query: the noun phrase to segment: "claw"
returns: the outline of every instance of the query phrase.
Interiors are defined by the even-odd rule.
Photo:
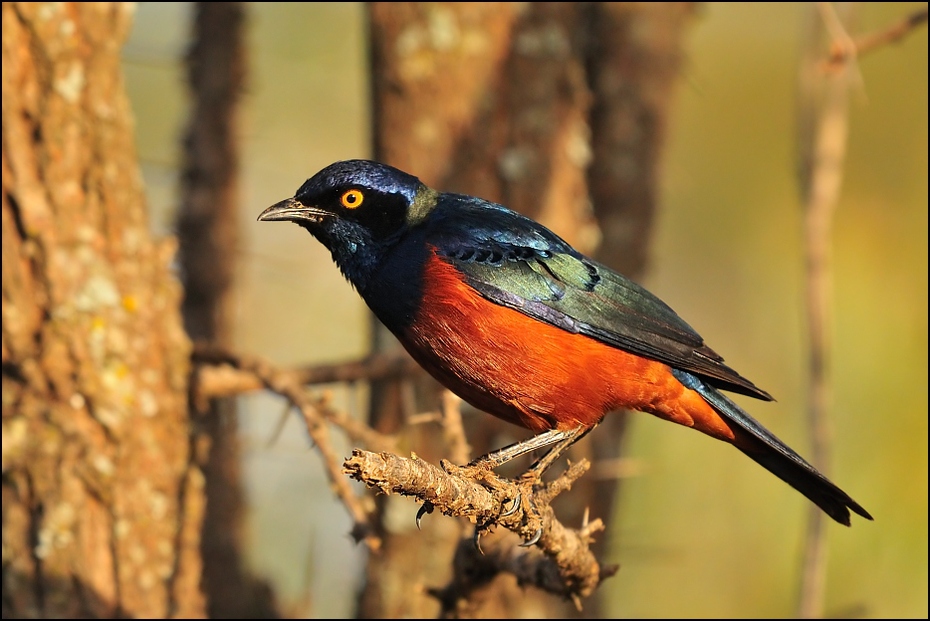
[[[536,544],[540,540],[542,533],[542,528],[539,528],[531,539],[520,544],[520,547],[529,547]]]
[[[476,527],[474,533],[473,540],[473,544],[477,552],[483,556],[485,555],[480,545],[480,539],[481,533],[480,529]]]
[[[520,506],[522,498],[522,494],[518,491],[516,496],[513,500],[512,506],[501,513],[499,517],[502,518],[507,517],[514,514]]]
[[[416,524],[419,531],[421,524],[421,518],[426,514],[432,514],[434,507],[431,502],[424,502],[418,510],[416,517]]]

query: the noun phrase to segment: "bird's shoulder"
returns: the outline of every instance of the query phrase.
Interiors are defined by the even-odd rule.
[[[426,241],[442,255],[479,263],[503,259],[517,261],[558,253],[580,256],[569,244],[545,227],[531,219],[496,203],[464,194],[444,193],[437,197],[436,205],[425,222]]]

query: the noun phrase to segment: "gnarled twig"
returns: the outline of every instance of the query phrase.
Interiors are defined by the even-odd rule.
[[[589,548],[593,533],[603,529],[601,521],[595,520],[576,530],[566,527],[558,521],[549,503],[560,493],[568,489],[590,466],[586,460],[572,465],[557,479],[549,483],[533,485],[530,481],[504,479],[480,466],[456,466],[443,460],[441,469],[414,456],[405,458],[389,453],[373,453],[356,449],[344,465],[344,472],[383,493],[413,496],[446,515],[466,518],[475,523],[479,533],[494,526],[501,526],[517,534],[524,540],[532,540],[539,532],[538,546],[543,555],[514,550],[494,554],[495,564],[500,570],[512,571],[522,581],[578,602],[593,592],[602,579],[614,573],[614,569],[602,569]],[[520,505],[515,509],[503,509],[518,499]]]

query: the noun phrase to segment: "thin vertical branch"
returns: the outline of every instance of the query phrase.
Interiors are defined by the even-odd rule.
[[[186,328],[192,339],[228,345],[231,331],[230,311],[238,241],[237,221],[239,154],[237,131],[238,110],[245,68],[243,41],[244,10],[240,2],[197,3],[192,35],[193,42],[187,56],[189,85],[192,101],[190,118],[185,131],[180,203],[177,220],[177,232],[185,293],[182,307]]]
[[[191,46],[186,58],[192,108],[183,139],[183,159],[177,229],[184,294],[182,309],[186,329],[191,339],[229,346],[232,336],[232,308],[238,241],[237,217],[239,160],[238,117],[245,72],[244,5],[236,2],[196,3]],[[209,599],[209,613],[211,617],[266,616],[275,614],[266,586],[248,574],[242,559],[241,546],[245,521],[235,404],[232,399],[216,399],[199,420],[201,436],[195,440],[195,458],[204,472],[207,503],[202,537],[203,587]]]
[[[810,378],[808,418],[812,442],[812,462],[824,474],[829,470],[830,428],[828,412],[831,400],[829,355],[831,326],[831,258],[830,237],[833,215],[841,186],[848,131],[848,93],[850,85],[862,83],[857,60],[863,54],[897,41],[927,23],[927,8],[922,8],[878,31],[854,38],[845,29],[852,15],[852,5],[819,3],[811,14],[811,24],[801,65],[799,105],[799,184],[805,211],[805,243],[807,258],[807,311],[810,339]],[[798,616],[804,618],[822,617],[826,577],[826,548],[823,513],[811,506],[808,524],[799,589]],[[827,36],[829,49],[825,60],[822,51],[822,40]]]
[[[848,87],[856,72],[855,62],[848,62],[827,73],[822,71],[822,40],[825,29],[833,43],[843,45],[854,52],[854,45],[848,36],[834,7],[827,3],[819,3],[801,64],[799,107],[799,140],[800,186],[805,216],[806,288],[806,308],[809,336],[809,372],[808,423],[812,445],[812,463],[823,473],[829,472],[831,433],[829,413],[831,402],[830,352],[832,325],[832,307],[831,234],[833,217],[841,186],[848,131]],[[816,506],[810,506],[799,591],[798,616],[804,618],[818,618],[823,616],[827,560],[824,515]],[[852,10],[843,6],[842,12],[848,15]]]

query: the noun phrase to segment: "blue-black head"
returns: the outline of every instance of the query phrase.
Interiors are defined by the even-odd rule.
[[[257,219],[261,221],[291,221],[306,229],[330,250],[335,262],[353,285],[361,291],[384,256],[409,227],[421,222],[436,204],[438,193],[421,183],[418,178],[388,165],[366,160],[348,160],[334,163],[321,170],[303,184],[293,197],[280,202],[263,211]]]

